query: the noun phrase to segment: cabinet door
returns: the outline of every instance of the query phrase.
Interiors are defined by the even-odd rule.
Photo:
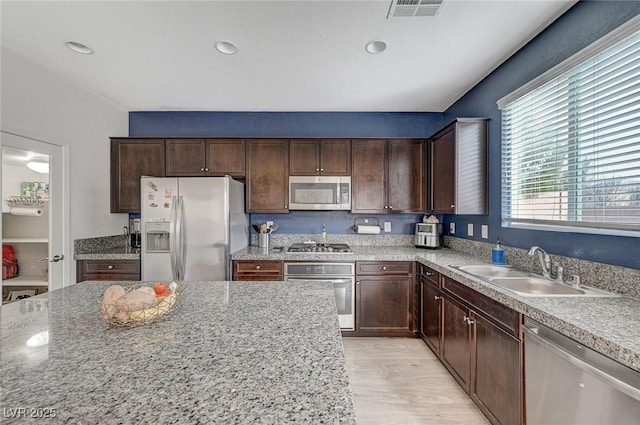
[[[207,175],[212,176],[223,176],[227,175],[238,178],[243,178],[246,176],[245,165],[245,141],[236,139],[216,139],[214,140],[206,140],[206,163]]]
[[[289,145],[290,163],[290,175],[297,175],[301,176],[310,175],[314,176],[320,174],[319,157],[319,145],[317,140],[291,140]]]
[[[438,357],[440,357],[440,341],[441,317],[442,312],[441,303],[442,296],[439,289],[426,281],[425,279],[421,279],[421,336],[425,342]]]
[[[424,188],[424,157],[423,148],[424,144],[422,140],[390,140],[389,145],[388,174],[389,186],[389,211],[397,213],[421,213],[425,211]]]
[[[352,140],[352,213],[388,213],[387,195],[388,191],[386,175],[387,173],[387,159],[386,161],[387,140],[381,140],[374,139],[370,140]]]
[[[165,144],[164,139],[111,139],[111,213],[139,213],[141,196],[140,183],[141,176],[148,176],[165,177]]]
[[[411,292],[412,277],[370,277],[358,277],[356,288],[357,292],[356,320],[358,332],[401,332],[405,333],[411,331],[411,310],[412,306],[411,299]]]
[[[175,139],[166,141],[166,176],[204,176],[206,172],[205,161],[206,146],[204,140],[198,139]]]
[[[431,207],[431,213],[455,213],[455,133],[453,125],[451,130],[431,141]]]
[[[346,176],[351,175],[351,140],[323,140],[318,143],[320,143],[319,157],[320,171],[321,175],[327,175]]]
[[[470,325],[466,322],[470,314],[468,309],[460,303],[445,294],[442,300],[443,315],[442,338],[442,355],[441,360],[453,376],[468,393],[470,388],[471,354],[471,338]]]
[[[284,213],[288,212],[288,181],[289,171],[288,140],[267,139],[263,140],[247,140],[247,188],[247,212]]]
[[[475,330],[475,361],[474,374],[475,378],[472,387],[471,396],[485,413],[491,418],[492,423],[504,425],[517,424],[521,423],[521,381],[522,377],[521,360],[522,347],[520,341],[496,326],[481,316],[474,314]]]

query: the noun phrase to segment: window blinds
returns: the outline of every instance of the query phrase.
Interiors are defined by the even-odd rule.
[[[610,46],[587,55],[581,52],[582,59],[550,77],[546,75],[533,87],[528,87],[527,92],[499,102],[502,110],[502,218],[508,224],[548,225],[640,231],[640,30],[636,30]]]

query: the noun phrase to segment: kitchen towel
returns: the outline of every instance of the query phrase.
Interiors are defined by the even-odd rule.
[[[43,212],[43,210],[39,208],[27,207],[14,207],[10,210],[11,215],[24,216],[42,216]]]
[[[366,225],[358,225],[357,228],[357,233],[360,234],[379,234],[380,232],[380,226]]]

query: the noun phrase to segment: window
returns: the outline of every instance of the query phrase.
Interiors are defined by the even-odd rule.
[[[505,226],[543,228],[547,229],[640,235],[640,26],[636,18],[614,32],[498,102],[502,115],[502,219]]]

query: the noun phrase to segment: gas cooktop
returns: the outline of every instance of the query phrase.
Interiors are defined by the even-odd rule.
[[[300,243],[296,243],[291,245],[288,249],[287,253],[316,253],[339,254],[352,254],[351,248],[346,244],[316,244]]]

